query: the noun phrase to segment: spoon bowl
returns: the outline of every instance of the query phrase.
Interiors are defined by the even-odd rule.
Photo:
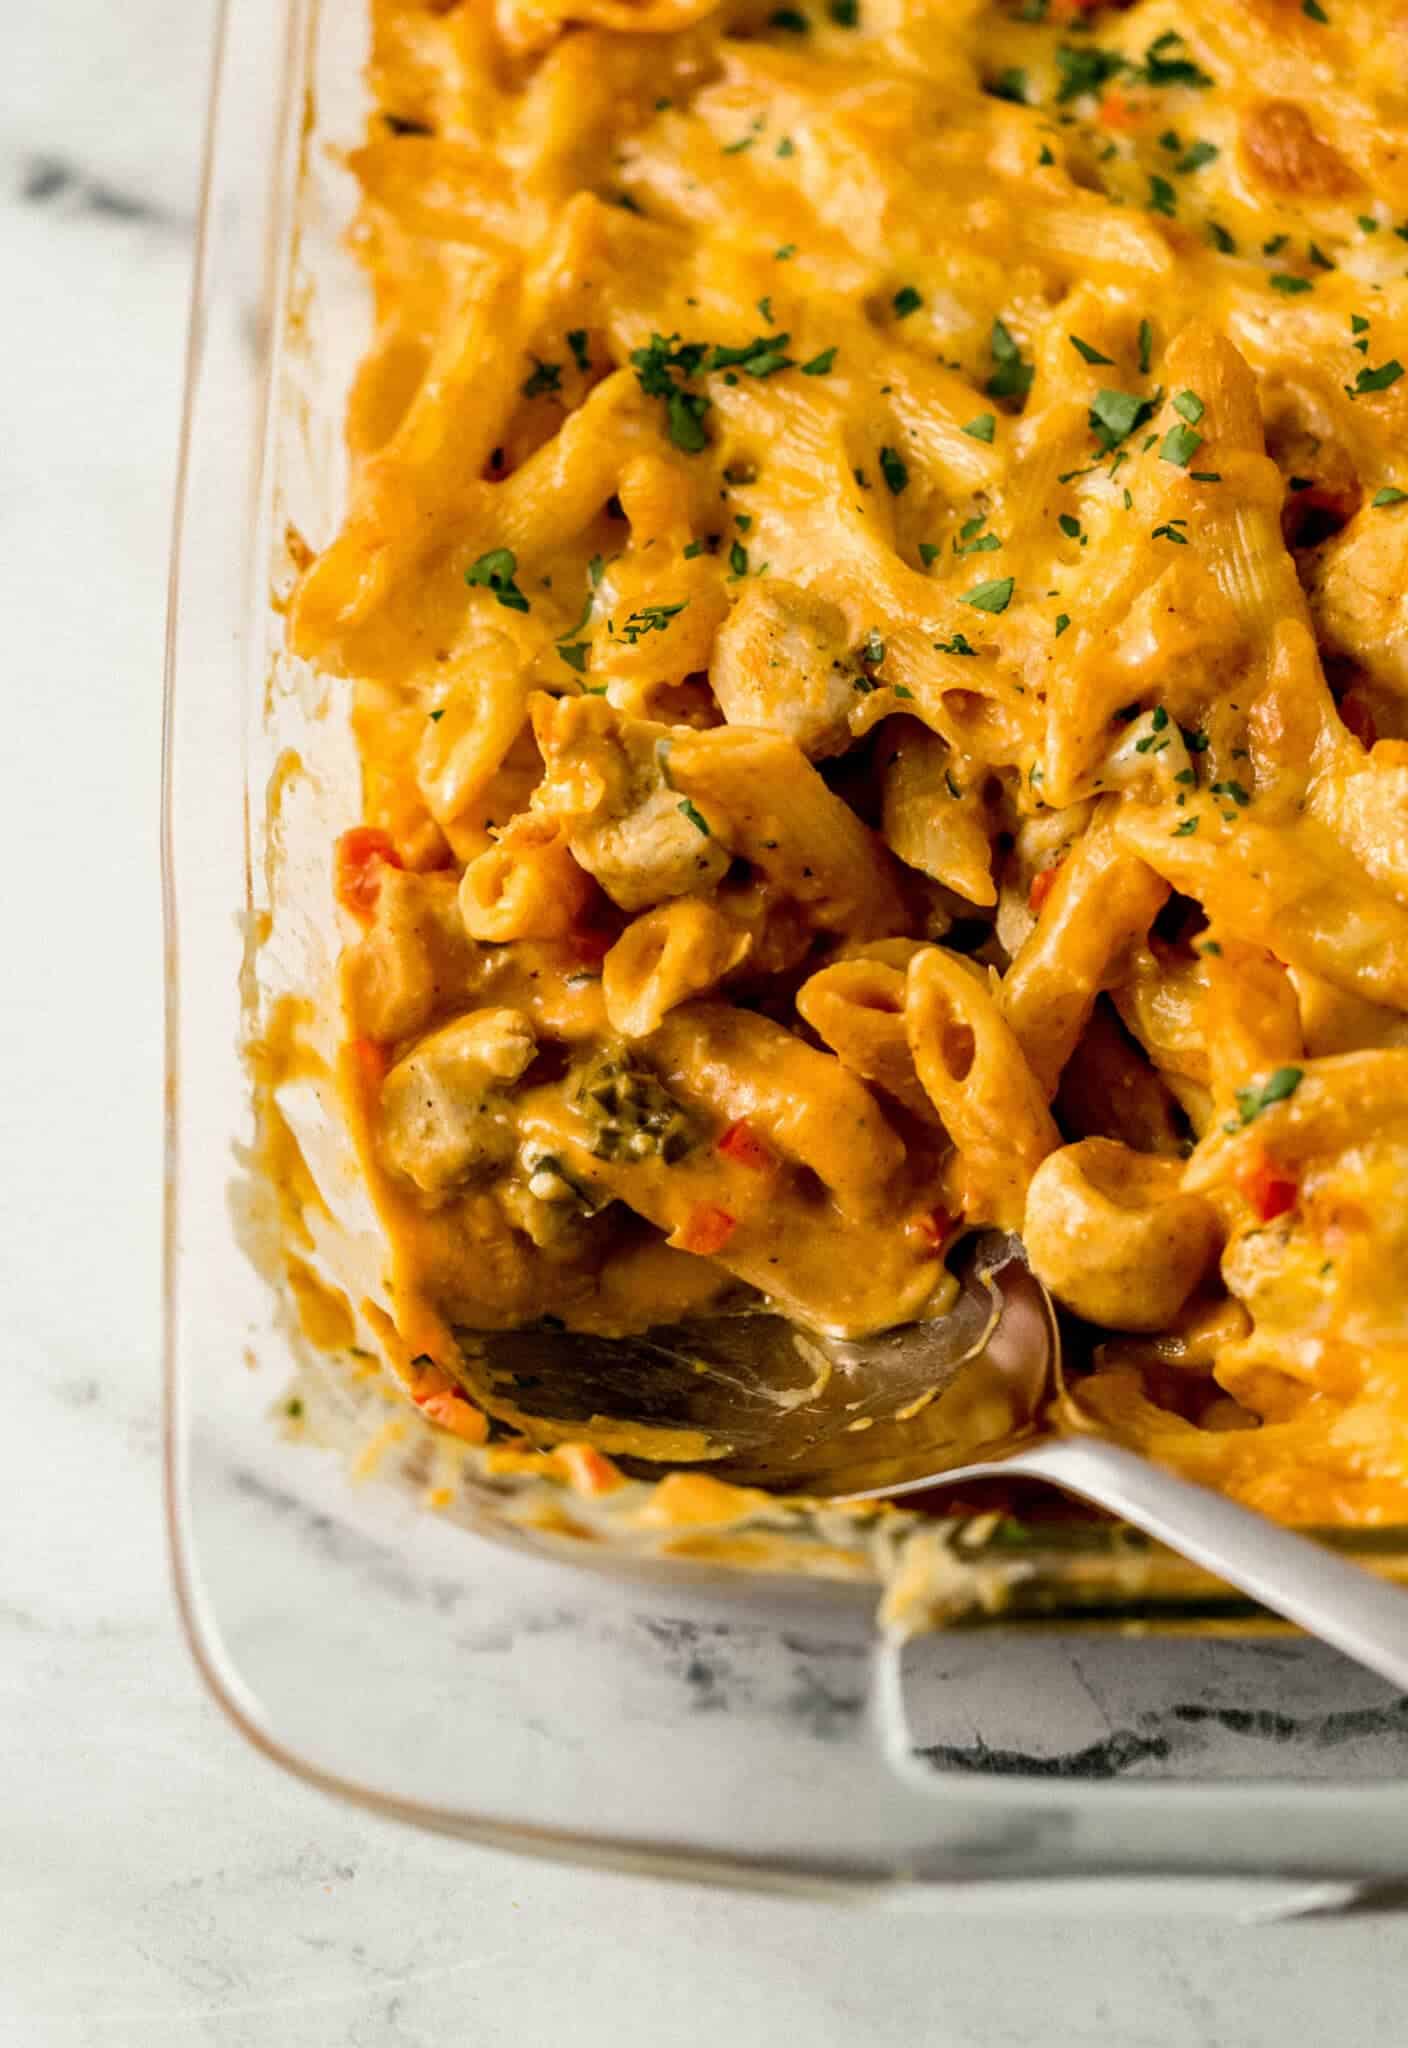
[[[836,1503],[886,1499],[999,1477],[1020,1476],[1049,1482],[1112,1513],[1408,1690],[1408,1594],[1299,1534],[1115,1444],[1092,1437],[1042,1434],[1042,1425],[1061,1373],[1060,1329],[1051,1299],[1029,1268],[1019,1239],[987,1232],[963,1248],[956,1269],[957,1293],[946,1313],[861,1340],[841,1340],[801,1329],[750,1302],[736,1311],[621,1339],[546,1327],[497,1333],[458,1332],[463,1382],[486,1411],[544,1443],[583,1439],[645,1471],[660,1464],[705,1463],[723,1479]]]

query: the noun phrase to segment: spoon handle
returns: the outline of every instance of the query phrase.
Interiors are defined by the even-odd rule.
[[[1047,1481],[1110,1510],[1277,1613],[1408,1692],[1408,1593],[1305,1537],[1112,1443],[1076,1437],[1035,1445],[987,1467],[993,1476],[1019,1471]]]

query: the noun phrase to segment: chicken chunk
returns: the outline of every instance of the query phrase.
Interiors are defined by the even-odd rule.
[[[365,935],[346,951],[342,967],[344,999],[356,1033],[389,1044],[423,1030],[436,1014],[465,999],[478,951],[465,934],[458,906],[456,876],[449,872],[416,873],[388,867],[382,869],[373,919]]]
[[[472,1178],[505,1164],[514,1152],[515,1131],[507,1109],[507,1092],[529,1067],[537,1048],[532,1025],[525,1013],[511,1008],[472,1011],[425,1038],[390,1070],[382,1087],[379,1144],[385,1163],[428,1195],[445,1195]]]
[[[845,618],[835,606],[778,577],[748,585],[716,638],[709,680],[729,724],[756,726],[784,734],[813,760],[842,751],[851,742],[847,716],[856,704],[854,664],[847,664],[848,639]]]

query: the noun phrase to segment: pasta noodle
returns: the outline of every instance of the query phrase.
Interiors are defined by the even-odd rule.
[[[374,112],[353,163],[376,328],[348,415],[353,482],[343,530],[307,565],[288,607],[292,649],[345,684],[364,769],[364,813],[337,845],[347,1091],[423,1405],[463,1437],[483,1433],[456,1377],[457,1331],[559,1321],[615,1335],[759,1293],[811,1328],[857,1336],[944,1307],[953,1239],[979,1225],[1022,1231],[1037,1273],[1094,1330],[1064,1411],[1290,1520],[1408,1522],[1408,380],[1408,29],[1396,0],[798,0],[372,0]]]

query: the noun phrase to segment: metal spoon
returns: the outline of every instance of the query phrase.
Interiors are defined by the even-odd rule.
[[[841,1503],[894,1497],[1001,1476],[1039,1479],[1099,1505],[1404,1689],[1408,1689],[1408,1594],[1288,1529],[1113,1443],[1087,1436],[1041,1437],[1040,1420],[1060,1378],[1060,1333],[1050,1297],[1028,1268],[1019,1240],[988,1234],[971,1242],[951,1312],[860,1341],[839,1341],[805,1331],[754,1306],[629,1338],[605,1338],[553,1328],[482,1334],[459,1331],[464,1381],[487,1409],[543,1442],[575,1437],[642,1462],[707,1462],[722,1478]]]

